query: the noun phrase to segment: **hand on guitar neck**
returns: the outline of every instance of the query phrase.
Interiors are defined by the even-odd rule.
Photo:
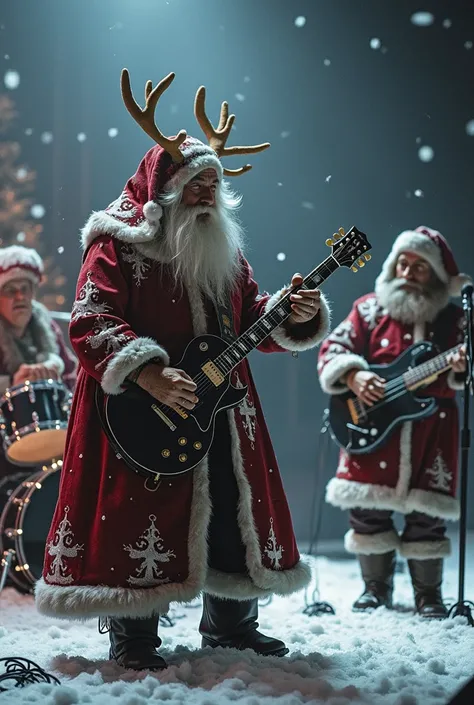
[[[447,357],[447,362],[455,373],[464,373],[466,369],[466,346],[463,345],[457,352],[450,353]]]
[[[188,374],[183,370],[154,363],[144,365],[134,382],[157,400],[178,411],[180,407],[191,410],[198,401],[198,397],[194,393],[197,386]]]

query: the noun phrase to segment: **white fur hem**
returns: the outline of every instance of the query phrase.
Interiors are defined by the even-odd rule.
[[[271,334],[274,341],[283,348],[289,351],[304,351],[315,347],[326,337],[329,332],[330,328],[331,313],[328,301],[325,296],[321,292],[321,305],[319,313],[320,319],[320,324],[316,332],[311,337],[304,339],[299,339],[289,336],[287,331],[283,325],[275,329]],[[284,294],[284,288],[270,297],[265,306],[265,314],[281,299]]]
[[[218,597],[245,601],[257,597],[262,597],[273,594],[282,595],[288,595],[303,589],[311,581],[311,566],[300,559],[294,568],[281,571],[275,571],[262,568],[258,574],[254,574],[252,580],[249,576],[224,573],[213,569],[209,569],[204,590],[209,593]]]
[[[399,496],[395,489],[382,485],[376,485],[337,478],[332,478],[326,488],[326,500],[329,504],[344,509],[359,508],[368,509],[391,510],[406,514],[416,511],[424,513],[430,516],[442,518],[448,520],[455,520],[459,518],[459,504],[457,500],[447,495],[419,489],[410,490],[407,496]]]
[[[456,379],[456,373],[452,369],[448,372],[447,379],[447,383],[450,388],[456,391],[462,391],[464,388],[464,380]]]
[[[408,559],[417,559],[426,560],[430,559],[443,558],[451,555],[451,543],[449,537],[438,541],[427,541],[401,542],[399,550],[400,555]]]
[[[144,337],[139,337],[131,341],[118,352],[113,355],[108,363],[102,378],[101,385],[105,393],[111,395],[120,394],[123,390],[122,386],[126,378],[131,372],[142,364],[152,359],[158,358],[163,365],[169,365],[169,357],[165,350],[160,346],[152,338]]]
[[[99,235],[108,234],[123,242],[136,244],[148,242],[154,238],[156,233],[160,226],[159,221],[154,223],[144,219],[140,224],[133,226],[114,217],[103,211],[97,211],[92,213],[81,231],[81,243],[85,250]]]
[[[339,380],[351,369],[369,370],[369,363],[361,356],[351,353],[341,353],[329,361],[323,368],[319,378],[321,386],[324,392],[332,395],[344,393],[348,391],[348,387]]]
[[[375,534],[361,534],[351,529],[345,534],[344,541],[344,548],[350,553],[368,555],[379,554],[383,554],[399,548],[400,544],[400,540],[397,532],[393,530],[382,532]]]

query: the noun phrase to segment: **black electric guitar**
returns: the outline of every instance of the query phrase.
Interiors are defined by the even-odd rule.
[[[191,470],[207,455],[213,438],[215,416],[219,411],[237,406],[247,394],[247,387],[236,388],[230,382],[230,373],[242,360],[291,315],[290,292],[284,296],[231,344],[214,335],[200,335],[189,343],[182,358],[175,366],[185,370],[197,385],[196,394],[200,399],[191,412],[182,408],[177,411],[158,401],[137,386],[118,395],[104,395],[98,386],[96,401],[103,428],[114,450],[131,469],[153,481],[158,481],[160,475],[175,475]],[[355,271],[371,258],[367,253],[371,247],[364,233],[353,227],[345,235],[343,229],[325,243],[332,248],[331,254],[305,278],[300,288],[317,289],[338,267],[347,267]]]
[[[393,363],[385,365],[373,365],[368,368],[386,380],[384,397],[368,407],[351,392],[331,396],[329,415],[330,432],[333,438],[343,449],[353,454],[361,454],[370,453],[383,444],[398,425],[406,421],[418,420],[434,414],[438,407],[436,398],[417,396],[415,391],[430,384],[451,367],[447,360],[448,356],[459,351],[461,344],[424,362],[419,361],[433,352],[434,346],[431,342],[423,341],[410,346]]]

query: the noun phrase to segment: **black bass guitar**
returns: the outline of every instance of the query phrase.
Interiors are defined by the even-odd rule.
[[[291,315],[290,291],[231,344],[216,336],[202,335],[195,338],[189,343],[182,358],[175,366],[185,370],[197,385],[196,394],[200,399],[191,412],[182,408],[177,411],[158,401],[137,386],[118,395],[104,395],[98,387],[96,401],[104,430],[114,450],[131,469],[157,483],[160,475],[175,475],[191,470],[207,455],[213,439],[215,416],[219,411],[237,406],[247,394],[247,387],[236,388],[230,382],[230,373],[242,360]],[[305,278],[300,288],[317,289],[338,267],[347,267],[355,271],[371,258],[368,252],[371,247],[364,233],[353,227],[345,235],[343,229],[325,243],[331,247],[331,254]]]
[[[434,345],[426,340],[410,346],[391,364],[370,366],[370,370],[381,376],[386,380],[384,397],[368,407],[351,392],[331,396],[329,412],[329,422],[331,435],[338,445],[352,454],[363,454],[372,452],[386,441],[394,429],[403,422],[418,420],[434,414],[438,407],[436,399],[432,397],[417,396],[415,391],[430,384],[451,367],[447,360],[448,356],[459,351],[461,344],[424,362],[420,360],[433,353]]]

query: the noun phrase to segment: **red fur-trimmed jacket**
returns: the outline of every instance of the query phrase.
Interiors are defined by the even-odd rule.
[[[206,331],[205,307],[199,291],[190,285],[181,291],[167,265],[162,263],[150,243],[146,248],[122,240],[133,232],[103,215],[103,229],[90,239],[79,278],[70,329],[71,341],[81,364],[73,403],[58,502],[47,542],[43,577],[36,586],[36,602],[40,612],[70,619],[98,615],[145,616],[166,611],[170,601],[188,601],[203,590],[222,596],[248,598],[271,593],[286,594],[302,588],[309,579],[309,568],[300,560],[278,467],[247,360],[239,364],[232,374],[232,383],[250,387],[244,405],[228,411],[235,474],[239,490],[239,523],[246,553],[248,575],[226,574],[207,568],[207,533],[211,513],[207,460],[190,472],[164,480],[156,492],[146,490],[143,478],[135,474],[112,450],[101,428],[93,397],[97,384],[108,394],[121,394],[126,376],[147,359],[158,358],[165,364],[177,364],[191,338]],[[260,295],[249,264],[242,259],[242,276],[231,297],[235,334],[242,334],[281,296]],[[307,349],[317,344],[328,332],[329,314],[324,298],[320,313],[310,323],[288,329],[280,327],[259,346],[263,352]],[[248,417],[247,408],[252,407],[255,415]]]

